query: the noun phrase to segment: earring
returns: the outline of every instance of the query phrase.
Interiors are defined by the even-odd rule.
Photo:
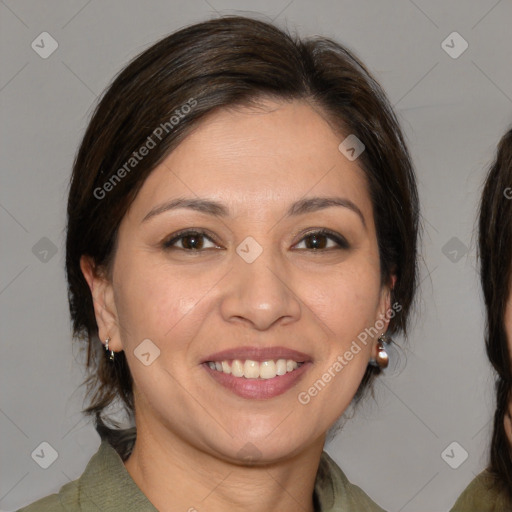
[[[381,368],[379,369],[384,369],[388,366],[389,362],[389,357],[384,345],[384,342],[388,344],[392,342],[392,338],[382,333],[379,337],[377,344],[377,354],[375,359],[370,360],[370,364],[374,366]]]
[[[108,345],[111,338],[109,335],[105,341],[105,348],[106,352],[109,352],[109,348]],[[110,350],[110,354],[109,357],[110,361],[114,361],[115,354],[113,350]]]

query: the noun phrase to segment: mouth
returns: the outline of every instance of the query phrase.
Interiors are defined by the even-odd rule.
[[[202,361],[202,365],[214,380],[230,391],[243,398],[260,399],[266,399],[274,397],[283,393],[295,385],[302,377],[308,368],[312,366],[312,358],[306,354],[282,347],[259,348],[255,347],[241,347],[236,349],[230,349],[210,355]]]
[[[208,361],[207,363],[210,369],[229,375],[236,377],[242,377],[248,379],[270,379],[290,373],[301,367],[305,361],[297,361],[290,359],[265,360],[261,362],[248,359],[244,360],[236,359],[234,360]]]

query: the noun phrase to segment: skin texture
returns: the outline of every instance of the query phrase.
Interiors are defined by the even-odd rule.
[[[512,294],[508,300],[506,309],[505,314],[505,326],[509,347],[509,353],[512,354]],[[507,435],[509,443],[512,445],[512,401],[509,404],[508,412],[505,416],[504,421],[505,427],[505,431]],[[510,363],[512,366],[512,359]]]
[[[124,350],[133,376],[138,437],[132,454],[125,464],[131,476],[159,511],[189,509],[266,511],[271,510],[313,510],[312,493],[326,433],[351,402],[370,359],[377,353],[374,338],[305,406],[296,397],[319,379],[365,328],[372,326],[390,307],[388,286],[381,283],[378,249],[371,202],[364,172],[337,149],[343,138],[306,101],[278,102],[266,100],[261,108],[224,109],[209,116],[150,175],[121,223],[111,282],[94,271],[88,258],[82,257],[82,269],[93,294],[100,338],[111,336],[110,350]],[[313,362],[298,384],[283,394],[267,400],[243,399],[220,386],[200,364],[204,357],[217,351],[242,346],[270,347],[280,345],[307,353]],[[231,215],[221,218],[188,209],[162,212],[143,222],[144,217],[155,207],[177,197],[206,198],[224,203]],[[335,206],[289,218],[285,213],[294,201],[315,196],[337,196],[350,200],[359,208],[365,223],[351,208]],[[179,239],[172,250],[161,246],[177,232],[187,228],[204,229],[210,237],[199,240],[200,251],[183,250],[189,240]],[[160,356],[149,366],[142,365],[133,352],[148,337],[160,350]],[[250,265],[236,253],[237,246],[250,235],[264,250]],[[323,227],[346,238],[350,248],[341,248],[330,238],[320,235],[318,250],[306,235]],[[247,465],[239,451],[248,446],[259,454],[257,462]]]

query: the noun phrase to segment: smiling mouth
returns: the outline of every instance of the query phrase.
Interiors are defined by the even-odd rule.
[[[297,361],[290,359],[265,360],[260,362],[249,359],[242,360],[240,359],[233,360],[211,361],[206,362],[210,369],[229,375],[236,377],[248,379],[261,379],[266,380],[292,373],[303,365],[305,361]]]

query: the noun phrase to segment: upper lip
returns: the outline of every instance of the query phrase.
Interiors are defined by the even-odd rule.
[[[278,346],[272,347],[239,347],[228,349],[211,354],[202,360],[202,363],[212,361],[237,360],[251,360],[261,362],[269,360],[290,359],[299,362],[306,362],[311,360],[311,356],[299,351],[284,347]]]

